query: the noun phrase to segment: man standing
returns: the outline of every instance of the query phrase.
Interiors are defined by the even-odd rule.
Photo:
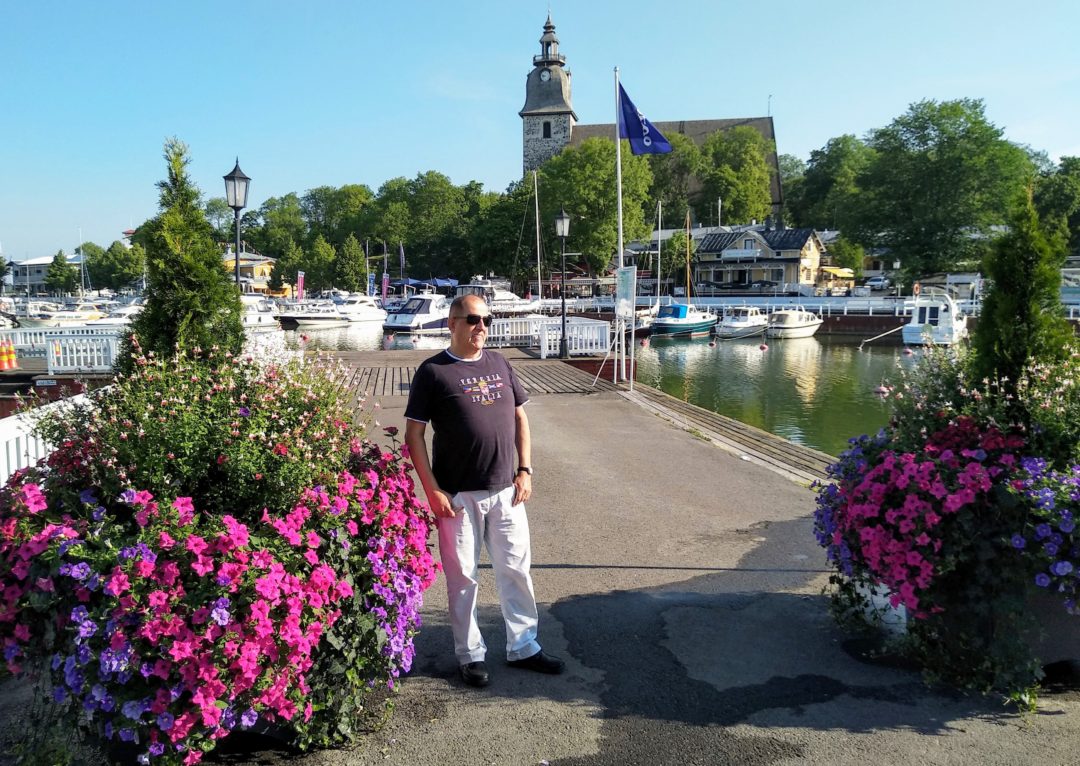
[[[451,339],[450,348],[424,361],[413,378],[406,412],[405,442],[431,508],[438,520],[440,554],[447,584],[450,619],[461,677],[466,684],[485,687],[490,680],[485,663],[486,647],[477,623],[478,573],[481,544],[486,544],[493,566],[507,637],[506,659],[511,667],[558,675],[565,663],[543,652],[537,642],[537,608],[530,574],[531,546],[524,503],[531,495],[531,450],[529,424],[523,407],[528,398],[506,359],[498,353],[483,350],[492,317],[482,297],[467,294],[453,301],[448,320]],[[424,433],[429,422],[433,428],[433,459],[429,459]]]

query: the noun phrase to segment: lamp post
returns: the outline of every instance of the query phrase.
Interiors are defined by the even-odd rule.
[[[238,289],[240,285],[240,224],[241,210],[246,207],[250,178],[243,173],[239,166],[237,158],[234,168],[228,175],[224,176],[226,191],[227,205],[233,209],[235,218],[235,230],[236,234],[234,255],[235,275],[235,281]]]
[[[570,217],[562,208],[555,219],[555,231],[561,242],[561,279],[560,284],[562,327],[559,355],[561,359],[569,359],[567,340],[567,317],[565,292],[566,288],[565,253],[565,240],[569,233]]]

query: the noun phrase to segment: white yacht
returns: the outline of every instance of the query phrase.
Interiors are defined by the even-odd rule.
[[[822,318],[800,306],[776,311],[769,314],[766,330],[767,337],[776,338],[803,338],[812,337],[823,322]]]
[[[537,310],[541,303],[537,300],[527,300],[489,280],[482,280],[474,278],[472,282],[455,286],[455,298],[464,295],[477,295],[485,299],[492,311],[500,314],[525,313]]]
[[[85,325],[88,321],[103,318],[108,314],[93,303],[87,302],[80,302],[71,306],[67,306],[54,311],[44,310],[20,319],[20,324],[26,327],[62,327],[80,325]]]
[[[732,339],[762,335],[765,331],[768,324],[768,315],[756,306],[734,306],[725,309],[713,331],[717,337],[725,339]]]
[[[955,300],[946,292],[937,288],[931,288],[915,297],[914,301],[904,307],[911,310],[911,318],[902,330],[902,340],[907,345],[953,345],[968,337],[967,316],[963,314]]]
[[[242,294],[241,299],[243,307],[242,321],[245,333],[254,333],[278,330],[281,326],[276,316],[273,305],[263,296],[256,293]]]
[[[327,300],[293,304],[283,311],[278,312],[276,316],[283,328],[288,329],[300,328],[305,329],[343,326],[348,324],[349,320],[337,310],[335,304]]]
[[[141,305],[128,305],[118,307],[102,318],[87,321],[85,325],[100,327],[125,327],[130,324],[131,320],[145,308]]]
[[[345,298],[342,302],[337,304],[337,310],[351,322],[384,322],[387,317],[387,311],[380,307],[374,297],[361,294],[354,294]]]
[[[390,311],[382,327],[387,332],[426,333],[446,333],[448,328],[447,319],[449,315],[451,301],[443,296],[430,294],[411,297],[401,308]]]

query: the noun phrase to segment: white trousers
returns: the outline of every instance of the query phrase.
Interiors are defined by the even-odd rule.
[[[509,661],[524,659],[541,651],[536,639],[538,616],[530,570],[531,556],[529,528],[524,504],[512,505],[515,489],[511,486],[499,492],[482,491],[460,492],[452,498],[455,518],[438,518],[440,554],[447,586],[450,619],[458,662],[464,664],[484,660],[487,648],[480,631],[477,616],[479,562],[482,543],[486,545],[492,564],[507,636],[506,656]]]

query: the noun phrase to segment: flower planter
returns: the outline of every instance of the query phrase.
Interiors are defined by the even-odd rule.
[[[863,616],[869,624],[879,626],[889,637],[898,637],[906,634],[909,615],[904,604],[893,607],[890,600],[891,594],[887,588],[880,585],[869,587],[860,583],[855,586],[856,592],[864,603]]]

